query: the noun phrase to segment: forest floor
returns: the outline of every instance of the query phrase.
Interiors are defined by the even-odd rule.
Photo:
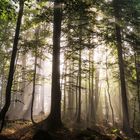
[[[2,133],[0,135],[0,140],[140,140],[140,134],[135,132],[133,134],[131,138],[122,133],[123,132],[117,129],[114,129],[101,126],[96,126],[93,128],[88,128],[80,129],[83,127],[69,127],[60,129],[56,131],[52,131],[46,132],[42,130],[35,131],[37,130],[37,126],[33,126],[31,122],[29,121],[10,121],[6,123],[6,127],[4,128]]]

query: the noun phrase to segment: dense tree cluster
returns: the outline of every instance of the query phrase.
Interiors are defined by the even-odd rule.
[[[37,115],[41,115],[45,116],[42,126],[45,129],[62,127],[63,123],[70,124],[79,123],[92,128],[96,124],[100,124],[117,128],[121,128],[127,133],[131,132],[131,128],[139,130],[140,118],[139,119],[140,111],[140,4],[139,0],[57,0],[51,1],[37,0],[21,0],[17,1],[13,0],[2,0],[0,3],[0,75],[0,106],[1,110],[0,114],[1,130],[2,130],[5,118],[20,119],[31,118],[32,122],[37,123],[33,118]],[[51,92],[49,114],[45,112],[46,98],[47,92]],[[51,91],[47,90],[48,84],[51,85]],[[16,111],[16,115],[12,117],[11,112]],[[21,109],[23,113],[18,114]],[[52,69],[50,66],[52,63]]]

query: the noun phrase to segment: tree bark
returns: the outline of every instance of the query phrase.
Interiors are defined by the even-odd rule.
[[[53,17],[54,15],[53,24],[53,49],[52,71],[52,79],[51,96],[51,109],[50,114],[46,120],[46,128],[51,129],[56,129],[62,126],[61,115],[61,98],[60,81],[60,43],[61,33],[61,29],[62,13],[61,4],[60,0],[55,0],[54,5],[54,10]]]
[[[126,89],[125,77],[124,66],[123,54],[122,47],[123,49],[122,44],[121,29],[120,24],[119,26],[120,20],[120,9],[121,11],[120,7],[119,2],[116,0],[113,1],[114,11],[115,21],[116,21],[115,25],[115,29],[116,43],[117,50],[118,54],[118,58],[119,70],[120,75],[121,91],[122,103],[123,119],[123,130],[127,133],[131,132],[130,131],[129,117],[128,106],[127,94]]]
[[[135,67],[136,75],[137,89],[137,94],[139,107],[139,114],[140,112],[140,79],[139,76],[140,78],[139,73],[140,69],[139,71],[138,66],[139,65],[140,65],[138,60],[137,62],[137,57],[139,57],[139,56],[135,50],[134,58],[135,56]]]

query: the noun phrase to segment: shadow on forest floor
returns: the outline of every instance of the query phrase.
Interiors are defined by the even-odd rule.
[[[47,132],[40,129],[39,130],[39,125],[33,126],[31,122],[29,121],[11,121],[13,122],[8,122],[6,125],[6,127],[0,135],[0,140],[140,140],[140,135],[137,133],[136,132],[133,136],[133,138],[128,138],[120,131],[116,129],[113,130],[109,132],[105,131],[106,128],[101,126],[96,126],[93,128],[87,128],[82,130],[78,127],[68,128],[63,128],[56,131],[51,131]]]

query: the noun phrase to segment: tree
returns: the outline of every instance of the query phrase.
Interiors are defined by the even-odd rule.
[[[6,89],[6,93],[5,104],[0,113],[0,121],[2,121],[1,126],[0,132],[1,131],[2,131],[4,123],[6,112],[7,112],[11,102],[11,91],[13,80],[14,73],[15,69],[15,64],[16,56],[18,48],[19,35],[20,31],[21,22],[23,14],[24,4],[24,0],[20,0],[19,3],[19,11],[17,21],[15,35],[13,44],[13,48],[11,57],[10,66],[8,78]]]
[[[110,91],[110,87],[108,75],[108,69],[109,67],[108,62],[107,51],[107,47],[106,50],[106,81],[107,87],[107,91],[109,102],[110,107],[112,116],[112,122],[114,126],[114,112],[111,99]]]
[[[35,52],[34,56],[35,54],[34,59],[34,68],[33,81],[33,87],[32,96],[31,109],[31,120],[33,124],[36,124],[35,120],[34,122],[33,114],[33,110],[34,102],[36,87],[36,76],[37,72],[36,74],[37,68],[37,59],[38,61],[37,52],[37,48],[38,46],[35,46],[35,49],[34,54]],[[38,31],[36,31],[36,42],[37,44],[36,45],[39,43],[37,41],[38,37]]]
[[[119,72],[120,76],[121,92],[122,101],[123,117],[123,130],[127,132],[128,134],[130,131],[130,124],[129,119],[128,104],[127,96],[126,87],[125,79],[124,64],[123,55],[122,48],[123,50],[122,41],[121,30],[120,23],[121,19],[120,15],[121,5],[120,6],[121,2],[122,1],[114,0],[113,3],[114,10],[115,22],[115,28],[116,44],[118,56]]]
[[[54,129],[58,128],[62,126],[61,115],[61,98],[60,81],[60,44],[61,30],[62,12],[61,5],[61,1],[59,0],[55,0],[54,4],[53,23],[53,44],[52,65],[52,76],[51,99],[51,109],[50,114],[46,120],[46,124],[48,129]]]

